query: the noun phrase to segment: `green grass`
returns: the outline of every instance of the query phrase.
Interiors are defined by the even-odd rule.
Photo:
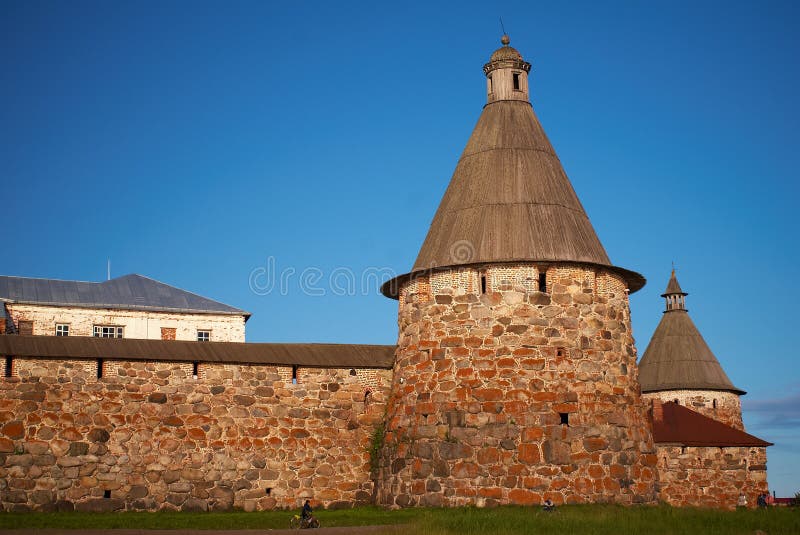
[[[800,509],[776,508],[766,511],[751,510],[734,512],[687,508],[655,507],[625,507],[609,505],[560,506],[555,513],[545,513],[537,507],[503,507],[492,509],[461,508],[455,509],[409,509],[390,511],[375,507],[362,507],[350,510],[318,511],[317,516],[324,527],[401,524],[408,525],[408,534],[425,535],[499,535],[510,534],[564,535],[574,533],[584,535],[695,535],[752,535],[759,530],[769,535],[800,534]],[[0,529],[30,528],[103,529],[125,528],[142,529],[281,529],[287,527],[294,511],[271,511],[267,512],[184,513],[172,512],[140,513],[0,513]]]

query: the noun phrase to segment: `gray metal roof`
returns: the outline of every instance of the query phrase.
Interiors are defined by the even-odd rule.
[[[0,276],[0,301],[57,306],[70,306],[92,308],[131,309],[188,313],[242,315],[247,319],[251,314],[242,310],[160,282],[138,274],[130,274],[99,283],[95,282],[70,281],[7,276]]]
[[[347,344],[200,342],[192,341],[171,341],[144,339],[118,339],[91,337],[77,337],[0,335],[0,356],[55,358],[98,358],[128,360],[264,364],[338,368],[392,368],[396,346]]]

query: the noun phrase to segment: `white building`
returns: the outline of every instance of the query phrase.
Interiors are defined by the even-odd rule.
[[[130,274],[99,283],[4,276],[0,276],[0,333],[27,335],[84,336],[119,338],[240,342],[245,342],[245,324],[251,313],[137,274]]]

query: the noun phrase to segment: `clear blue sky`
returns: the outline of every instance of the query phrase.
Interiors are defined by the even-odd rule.
[[[501,15],[513,43],[532,64],[532,102],[613,262],[646,275],[650,284],[632,297],[634,332],[642,353],[663,311],[662,293],[674,260],[692,317],[734,383],[750,393],[743,398],[748,431],[778,444],[769,449],[769,481],[781,496],[800,490],[800,370],[793,330],[797,328],[798,278],[798,73],[800,10],[795,3],[685,2],[536,3],[503,1],[501,11],[484,2],[447,5],[322,2],[4,2],[0,11],[0,168],[3,244],[0,248],[0,274],[83,280],[104,280],[109,256],[114,274],[139,273],[250,310],[249,341],[395,343],[397,304],[358,282],[354,295],[339,295],[329,282],[338,273],[338,285],[372,267],[403,273],[411,267],[452,171],[485,102],[484,62],[499,43]],[[260,287],[272,257],[277,272],[295,269],[284,291],[252,291],[251,279]]]

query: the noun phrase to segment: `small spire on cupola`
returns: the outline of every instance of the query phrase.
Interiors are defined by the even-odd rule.
[[[673,269],[667,287],[664,294],[660,295],[666,299],[666,308],[665,312],[676,310],[686,310],[685,305],[685,298],[688,294],[681,289],[676,277],[674,267]]]

